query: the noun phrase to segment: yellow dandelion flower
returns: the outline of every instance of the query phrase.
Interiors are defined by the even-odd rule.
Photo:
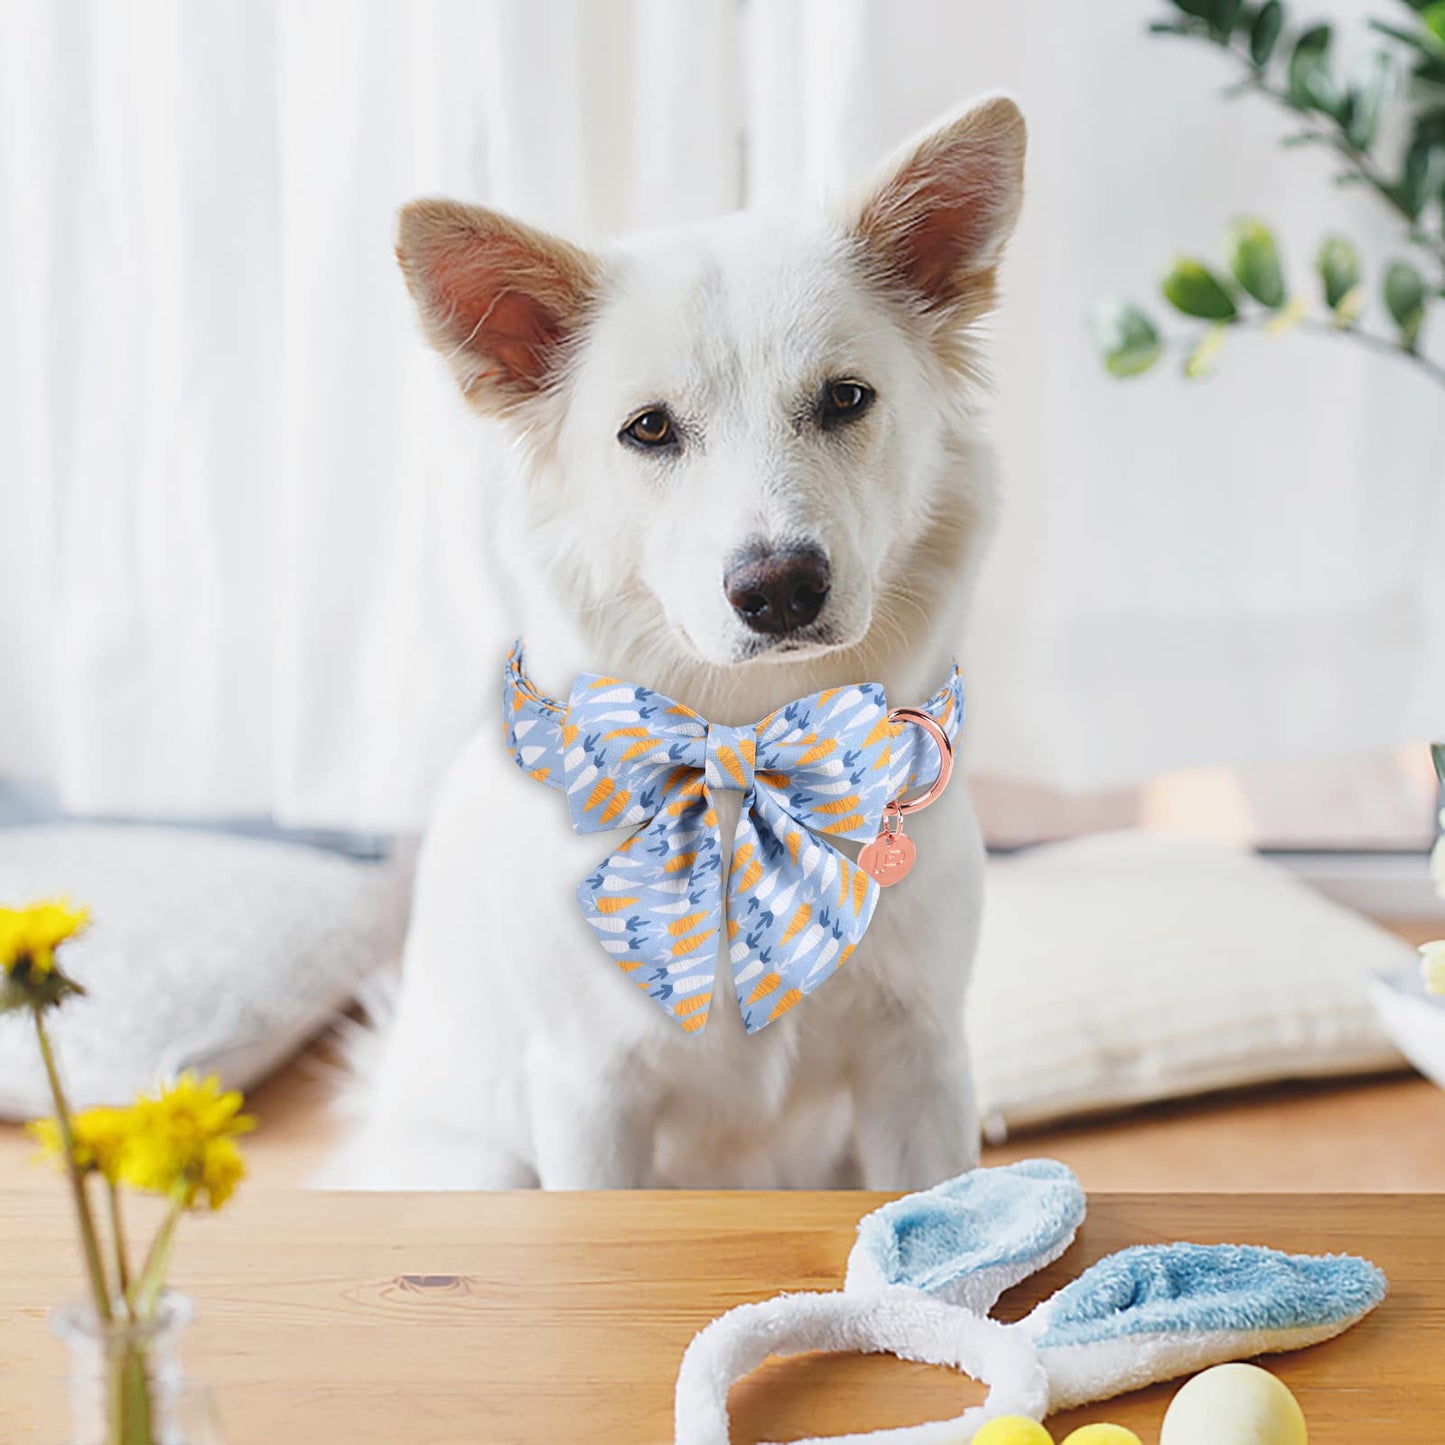
[[[227,1201],[245,1172],[244,1160],[234,1139],[255,1127],[254,1119],[240,1112],[244,1100],[238,1091],[224,1091],[214,1075],[201,1081],[188,1072],[154,1096],[141,1097],[131,1109],[132,1121],[121,1157],[121,1177],[133,1187],[149,1192],[180,1197],[187,1208],[193,1208],[203,1195],[208,1206],[215,1210]]]
[[[89,925],[89,911],[71,906],[65,899],[43,900],[18,909],[0,908],[0,1013],[23,1007],[50,1008],[83,990],[56,966],[55,951]]]
[[[1419,950],[1422,957],[1422,971],[1427,992],[1434,994],[1445,994],[1445,939],[1425,943]]]
[[[8,975],[23,970],[36,980],[45,977],[54,968],[54,953],[59,946],[84,930],[90,922],[89,910],[73,907],[63,898],[39,901],[19,909],[0,908],[0,966]]]
[[[213,1141],[204,1151],[200,1183],[200,1188],[205,1194],[211,1210],[220,1209],[229,1199],[246,1174],[246,1163],[243,1155],[233,1138],[226,1137]]]
[[[98,1107],[76,1114],[71,1121],[76,1166],[84,1173],[96,1172],[111,1183],[117,1182],[132,1124],[129,1110],[107,1107]],[[43,1156],[63,1162],[63,1148],[59,1126],[55,1118],[42,1118],[29,1123],[27,1130],[40,1146]]]

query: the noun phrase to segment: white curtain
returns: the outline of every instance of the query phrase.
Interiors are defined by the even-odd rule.
[[[1301,273],[1319,231],[1337,217],[1382,247],[1390,237],[1364,200],[1329,188],[1318,160],[1271,149],[1278,122],[1255,103],[1222,104],[1210,58],[1141,35],[1150,0],[1099,6],[945,0],[190,0],[0,0],[0,773],[51,782],[81,812],[273,813],[287,822],[388,830],[420,822],[451,752],[489,707],[508,620],[479,563],[477,474],[498,442],[464,412],[417,336],[390,252],[395,207],[432,191],[479,199],[583,238],[834,188],[934,114],[985,88],[1012,89],[1033,123],[1028,202],[998,327],[999,433],[1009,508],[967,647],[974,767],[1076,787],[1127,781],[1182,763],[1248,762],[1394,745],[1445,723],[1445,424],[1442,397],[1402,366],[1327,340],[1240,340],[1207,386],[1162,375],[1124,386],[1101,377],[1081,320],[1100,290],[1143,293],[1173,248],[1207,245],[1230,214],[1256,209],[1279,224]]]

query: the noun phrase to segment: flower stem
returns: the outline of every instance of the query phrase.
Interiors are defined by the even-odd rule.
[[[170,1207],[150,1247],[140,1272],[133,1285],[129,1298],[133,1319],[144,1322],[150,1319],[163,1286],[177,1224],[185,1209],[185,1196],[179,1191],[172,1196]]]
[[[127,1341],[120,1351],[109,1355],[107,1389],[108,1445],[153,1445],[151,1381],[145,1346]]]
[[[78,1219],[85,1261],[98,1318],[106,1325],[113,1319],[112,1301],[106,1277],[97,1233],[82,1172],[77,1162],[70,1112],[40,1004],[34,1004],[31,1010],[40,1050],[47,1074],[66,1166]]]
[[[123,1302],[128,1302],[131,1279],[125,1233],[123,1223],[120,1193],[113,1179],[107,1179],[107,1188],[112,1240],[115,1257],[118,1292]]]

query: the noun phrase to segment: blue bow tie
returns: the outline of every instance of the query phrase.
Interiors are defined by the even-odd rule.
[[[737,995],[748,1033],[756,1032],[789,1010],[846,962],[866,930],[878,898],[879,884],[833,845],[831,839],[871,840],[878,834],[884,807],[916,781],[929,781],[938,771],[937,745],[924,732],[890,720],[884,691],[877,683],[830,689],[781,707],[752,727],[711,725],[695,711],[647,688],[587,673],[577,679],[566,704],[544,697],[524,675],[520,643],[508,659],[503,694],[508,742],[518,766],[566,795],[572,826],[579,833],[640,828],[576,889],[584,914],[615,963],[686,1031],[702,1029],[714,989],[720,932],[725,926]],[[726,919],[723,906],[722,845],[712,794],[718,788],[745,794],[728,870]],[[962,721],[963,687],[956,666],[949,680],[924,708],[955,740]]]

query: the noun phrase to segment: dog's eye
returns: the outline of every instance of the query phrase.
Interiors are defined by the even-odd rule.
[[[872,389],[860,381],[848,379],[829,382],[822,397],[821,420],[825,427],[856,419],[868,408],[875,395]]]
[[[676,428],[667,410],[662,408],[652,408],[637,416],[622,429],[621,438],[645,449],[656,449],[677,445]]]

